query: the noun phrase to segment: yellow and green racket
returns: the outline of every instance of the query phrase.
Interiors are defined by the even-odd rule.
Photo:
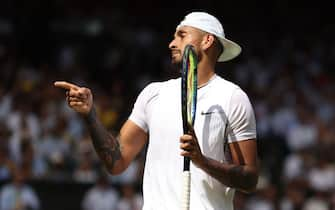
[[[198,61],[196,53],[192,45],[186,45],[183,56],[182,60],[181,79],[181,102],[182,112],[183,130],[184,134],[189,134],[188,124],[192,126],[194,125],[195,117],[196,113],[197,93],[197,65]],[[182,204],[182,210],[189,210],[190,202],[190,181],[191,177],[190,170],[190,157],[184,157],[183,176],[183,181]]]

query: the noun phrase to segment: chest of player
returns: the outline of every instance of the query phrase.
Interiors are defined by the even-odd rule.
[[[205,89],[198,91],[197,109],[194,126],[200,147],[205,154],[216,159],[222,159],[222,156],[226,140],[225,134],[227,125],[227,102],[216,97]],[[161,135],[160,141],[166,137],[170,137],[165,141],[170,141],[170,139],[178,140],[182,133],[181,100],[180,89],[179,87],[171,88],[162,89],[155,99],[154,98],[148,106],[151,110],[148,116],[149,134],[154,136]]]

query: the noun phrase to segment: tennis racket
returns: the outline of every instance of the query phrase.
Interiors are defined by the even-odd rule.
[[[197,91],[197,56],[194,49],[192,45],[186,45],[183,56],[182,60],[181,79],[181,101],[182,113],[183,131],[184,135],[189,133],[188,124],[194,125],[196,111]],[[183,176],[182,206],[181,210],[189,210],[190,202],[190,181],[191,177],[190,170],[190,157],[184,157]]]

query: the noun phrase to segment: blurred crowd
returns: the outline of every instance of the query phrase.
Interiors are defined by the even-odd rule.
[[[326,64],[325,60],[335,57],[333,46],[328,48],[327,43],[320,40],[306,42],[304,47],[297,46],[292,40],[285,39],[278,42],[276,46],[266,56],[250,56],[244,63],[237,65],[233,72],[235,82],[239,84],[246,89],[250,96],[256,112],[260,160],[261,172],[257,194],[250,197],[241,196],[237,201],[247,199],[242,202],[237,202],[240,209],[254,210],[258,209],[273,210],[271,209],[290,210],[300,209],[305,210],[324,210],[335,209],[335,156],[334,152],[335,146],[335,85],[334,76],[331,72],[334,64]]]
[[[115,12],[108,20],[99,18],[73,18],[68,21],[54,20],[49,23],[47,37],[40,35],[36,38],[32,32],[22,41],[8,39],[12,32],[10,22],[0,21],[0,36],[4,38],[0,45],[0,180],[2,184],[0,192],[0,210],[18,209],[40,209],[41,203],[32,185],[24,185],[27,180],[57,182],[70,182],[93,185],[82,198],[82,209],[89,210],[100,209],[133,210],[140,209],[142,202],[140,187],[145,159],[145,148],[123,174],[116,176],[107,175],[94,151],[87,131],[80,116],[69,109],[65,101],[64,91],[52,87],[55,80],[66,80],[92,89],[98,116],[109,131],[116,135],[121,125],[127,118],[138,93],[147,84],[152,81],[158,81],[179,76],[169,62],[168,41],[172,37],[174,28],[170,28],[170,34],[164,34],[155,27],[145,26],[131,22],[121,25],[118,21],[124,18],[125,14]],[[302,38],[290,33],[267,37],[265,33],[261,36],[250,34],[252,40],[242,41],[243,53],[236,61],[219,65],[217,70],[218,74],[238,84],[247,92],[254,107],[257,121],[260,169],[261,169],[257,192],[250,194],[236,193],[235,210],[335,210],[335,75],[333,71],[335,67],[335,42],[326,38],[321,30],[319,36]],[[241,28],[234,33],[246,39]]]

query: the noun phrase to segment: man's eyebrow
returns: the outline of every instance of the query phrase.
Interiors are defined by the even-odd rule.
[[[177,31],[176,31],[175,35],[179,35],[179,36],[184,34],[188,32],[182,29],[181,29]]]
[[[176,36],[180,36],[188,32],[182,29],[178,29],[173,35],[174,39]]]

